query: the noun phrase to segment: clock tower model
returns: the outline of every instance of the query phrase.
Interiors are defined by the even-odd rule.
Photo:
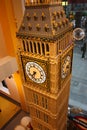
[[[19,41],[17,47],[18,62],[20,74],[21,75],[26,101],[27,110],[30,114],[31,119],[32,117],[32,125],[34,130],[66,130],[67,126],[67,119],[68,101],[69,95],[72,67],[73,41],[72,33],[73,31],[72,26],[68,19],[66,17],[65,13],[61,4],[61,0],[26,0],[25,7],[25,12],[21,26],[18,32],[17,33],[17,37]]]

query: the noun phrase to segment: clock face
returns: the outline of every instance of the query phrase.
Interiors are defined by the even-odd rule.
[[[64,60],[62,65],[62,69],[61,76],[63,79],[67,76],[70,71],[71,63],[71,57],[68,55]]]
[[[46,78],[46,75],[42,67],[38,64],[34,62],[28,62],[26,65],[26,72],[29,78],[33,81],[37,83],[41,83],[45,82]]]

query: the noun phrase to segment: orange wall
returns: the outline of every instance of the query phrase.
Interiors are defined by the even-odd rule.
[[[5,44],[4,36],[1,25],[0,23],[0,58],[5,57],[7,54],[7,50]]]
[[[0,4],[1,2],[0,7],[0,23],[2,27],[2,30],[4,35],[4,39],[6,44],[5,43],[7,50],[7,54],[11,56],[14,56],[15,55],[14,48],[12,42],[11,32],[9,28],[10,28],[10,24],[8,19],[6,7],[6,2],[5,4],[6,0],[0,0]],[[3,54],[3,49],[2,52]],[[9,1],[10,0],[8,0],[8,1]],[[0,44],[1,44],[1,43],[0,42]]]
[[[16,31],[17,31],[15,19],[13,9],[12,0],[0,0],[0,22],[2,29],[4,37],[5,45],[7,53],[7,55],[13,56],[16,57],[16,53],[15,53],[17,41],[16,35]],[[17,87],[19,94],[21,102],[21,105],[24,110],[26,110],[25,100],[23,91],[22,84],[20,79],[20,75],[19,77],[17,73],[17,76],[15,73],[14,75],[15,81],[16,81]],[[1,50],[0,51],[2,51],[2,53],[4,53],[3,50]],[[16,78],[15,78],[16,76],[18,77]],[[1,47],[1,42],[0,45]]]

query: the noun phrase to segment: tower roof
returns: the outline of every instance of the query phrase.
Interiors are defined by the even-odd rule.
[[[36,0],[26,0],[25,11],[24,17],[18,32],[17,31],[17,36],[24,36],[29,37],[33,36],[34,37],[51,38],[57,35],[59,35],[60,32],[64,31],[64,29],[66,30],[70,27],[69,24],[70,24],[68,20],[65,15],[65,13],[61,4],[61,2],[54,2],[54,0],[43,0],[45,2],[41,2],[43,1],[41,0],[37,0],[37,3]]]

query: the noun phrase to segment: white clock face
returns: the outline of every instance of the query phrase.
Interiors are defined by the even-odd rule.
[[[26,72],[30,79],[35,82],[37,83],[41,83],[45,82],[46,78],[45,72],[44,71],[42,67],[36,63],[34,62],[28,62],[26,65]]]
[[[69,56],[67,56],[64,61],[62,67],[61,77],[64,79],[66,77],[70,70],[71,64],[71,57]]]

